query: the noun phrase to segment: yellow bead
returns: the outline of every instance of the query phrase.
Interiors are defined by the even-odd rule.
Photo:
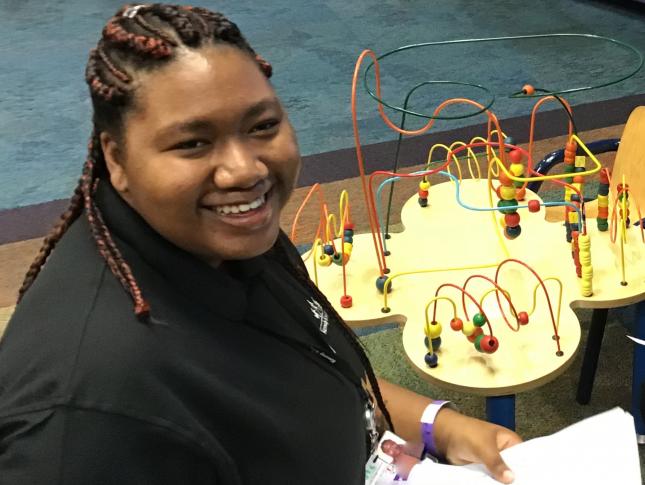
[[[426,335],[431,339],[435,339],[441,335],[442,329],[442,325],[438,322],[431,322],[426,328]]]
[[[318,256],[318,264],[322,266],[330,266],[332,262],[332,257],[324,253]]]
[[[467,321],[463,323],[462,333],[467,336],[469,336],[473,334],[477,328],[472,321]]]
[[[421,190],[428,191],[431,185],[429,181],[421,181],[419,184],[419,189]]]
[[[580,250],[579,255],[579,259],[582,266],[589,266],[591,262],[591,254],[589,251],[585,250]]]
[[[582,184],[580,183],[573,183],[572,186],[580,192],[582,191]]]
[[[348,242],[344,242],[343,245],[343,253],[346,253],[351,255],[353,247],[353,244]]]
[[[608,196],[600,195],[599,194],[597,198],[598,202],[598,207],[608,207],[609,205],[609,200]]]
[[[524,166],[520,163],[512,163],[510,166],[510,171],[514,176],[519,177],[524,173]]]
[[[590,238],[588,234],[581,234],[578,239],[578,243],[581,250],[589,250],[590,246]]]
[[[578,213],[575,211],[571,211],[569,214],[569,222],[572,223],[577,223],[578,221]]]
[[[501,186],[499,190],[500,190],[500,194],[502,199],[507,200],[511,200],[515,199],[516,195],[516,188],[513,186]]]
[[[593,276],[593,268],[590,264],[589,266],[582,266],[581,271],[581,272],[583,279],[591,279]]]

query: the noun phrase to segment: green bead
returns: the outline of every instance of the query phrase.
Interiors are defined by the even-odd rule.
[[[480,313],[478,313],[474,315],[473,319],[473,323],[478,327],[482,327],[486,322],[487,321],[485,316]]]
[[[513,181],[514,186],[517,188],[521,188],[524,184],[524,182],[522,181]]]
[[[486,336],[483,334],[476,336],[474,343],[475,348],[480,352],[484,352],[483,351],[481,348],[481,343],[482,339]]]
[[[502,210],[499,211],[504,214],[509,214],[517,212],[516,208],[510,209],[503,209],[506,207],[514,207],[518,205],[517,200],[513,199],[509,200],[499,200],[497,204],[497,207]]]

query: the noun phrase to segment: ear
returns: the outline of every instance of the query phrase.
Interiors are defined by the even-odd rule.
[[[123,163],[123,158],[122,153],[116,140],[107,132],[101,132],[100,137],[101,145],[110,179],[112,185],[119,193],[123,194],[128,192],[128,178]]]

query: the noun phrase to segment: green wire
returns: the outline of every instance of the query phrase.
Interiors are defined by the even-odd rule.
[[[605,41],[626,48],[636,55],[638,59],[638,66],[626,75],[611,81],[599,84],[556,91],[541,90],[537,93],[530,95],[525,94],[521,91],[507,96],[511,98],[537,97],[554,96],[590,90],[613,85],[623,81],[635,75],[643,67],[644,59],[640,51],[628,44],[611,38],[592,34],[557,33],[555,34],[544,34],[471,39],[466,39],[432,42],[415,44],[399,47],[376,58],[379,61],[391,55],[407,50],[423,47],[455,44],[478,43],[514,40],[520,40],[544,38],[569,37],[585,38]],[[481,113],[493,105],[495,97],[489,89],[480,85],[455,81],[427,81],[421,84],[456,84],[476,87],[490,94],[491,98],[487,103],[483,103],[485,108],[472,113],[456,116],[434,116],[409,110],[389,103],[378,97],[370,88],[368,84],[368,74],[374,65],[374,61],[367,66],[364,75],[364,86],[369,95],[380,104],[396,111],[427,119],[450,120],[465,119]]]

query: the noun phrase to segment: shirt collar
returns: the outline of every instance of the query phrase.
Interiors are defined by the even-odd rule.
[[[107,181],[101,179],[96,190],[95,199],[103,217],[126,261],[131,267],[135,278],[142,263],[153,269],[183,295],[204,305],[211,311],[231,320],[243,320],[247,308],[246,281],[263,271],[263,257],[254,258],[245,261],[223,262],[222,267],[214,268],[198,258],[173,244],[159,234],[133,209],[124,200]],[[145,282],[140,282],[142,290],[145,296]]]

